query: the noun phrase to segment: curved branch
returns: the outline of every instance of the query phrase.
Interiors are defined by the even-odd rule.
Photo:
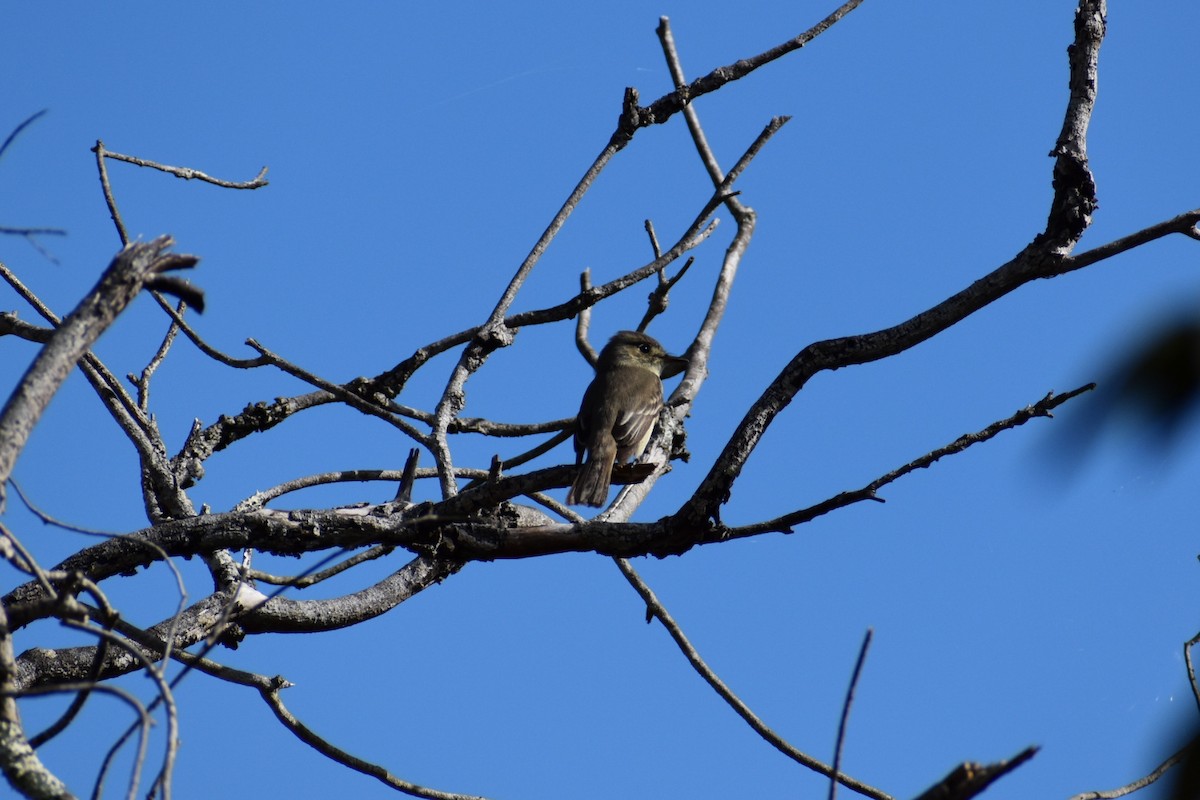
[[[627,580],[646,604],[647,622],[652,618],[658,618],[694,669],[757,734],[780,752],[803,766],[832,779],[865,796],[880,800],[893,800],[890,796],[879,790],[838,772],[833,768],[797,749],[772,730],[746,705],[702,659],[677,623],[626,559],[616,558],[615,563]]]
[[[422,590],[442,581],[456,573],[464,566],[463,562],[420,556],[375,585],[349,595],[331,599],[300,601],[282,597],[273,597],[264,604],[239,617],[238,622],[247,633],[312,633],[345,628],[382,615]]]
[[[431,800],[486,800],[481,797],[445,792],[421,786],[396,777],[384,767],[361,759],[337,747],[318,735],[292,714],[283,703],[276,688],[259,687],[260,694],[280,722],[302,741],[327,757],[363,774],[373,777],[390,787],[410,795]]]

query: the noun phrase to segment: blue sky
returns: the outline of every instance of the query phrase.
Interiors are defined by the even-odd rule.
[[[653,29],[668,14],[689,78],[775,45],[825,16],[833,4],[765,2],[738,8],[707,2],[545,7],[524,4],[283,6],[126,4],[98,15],[27,4],[10,13],[0,54],[0,131],[48,108],[0,161],[0,225],[65,227],[69,237],[42,240],[54,263],[19,238],[0,238],[0,258],[60,313],[75,304],[119,246],[96,180],[92,145],[244,181],[269,165],[268,188],[236,193],[110,162],[112,183],[131,234],[169,234],[203,261],[192,278],[207,291],[209,309],[197,324],[212,344],[242,356],[248,336],[332,381],[379,373],[424,344],[479,322],[613,128],[626,85],[652,100],[671,88]],[[796,530],[636,564],[712,665],[775,730],[815,757],[830,759],[842,698],[865,628],[876,631],[849,725],[844,770],[900,798],[917,794],[962,760],[998,761],[1036,742],[1043,751],[987,797],[1058,797],[1121,785],[1151,770],[1197,711],[1184,673],[1181,644],[1196,633],[1196,429],[1167,453],[1141,447],[1137,430],[1107,435],[1078,466],[1060,457],[1053,429],[1076,411],[1068,404],[1054,421],[1039,420],[887,487],[885,502],[847,509]],[[662,481],[638,517],[655,520],[689,496],[753,398],[806,343],[890,326],[952,294],[1014,255],[1043,227],[1049,204],[1052,147],[1062,122],[1074,2],[1019,0],[1000,13],[979,3],[868,1],[818,41],[696,105],[713,146],[727,168],[773,115],[793,115],[738,184],[760,219],[687,430],[692,459]],[[698,679],[607,558],[580,555],[476,565],[372,622],[342,633],[248,641],[225,662],[295,682],[283,699],[306,723],[336,744],[419,784],[491,797],[818,796],[826,784],[769,749]],[[1041,398],[1096,379],[1165,313],[1194,306],[1200,293],[1195,242],[1178,237],[1016,292],[933,340],[888,361],[817,376],[770,428],[723,511],[727,523],[767,518],[849,489]],[[1112,5],[1089,144],[1101,204],[1080,251],[1199,206],[1191,79],[1199,70],[1200,7],[1179,1]],[[650,260],[643,219],[672,241],[708,199],[708,182],[678,120],[639,133],[588,194],[521,294],[515,311],[569,298],[584,267],[598,283]],[[191,675],[178,691],[183,733],[175,796],[393,796],[389,790],[322,758],[283,730],[251,691]],[[57,398],[16,469],[23,489],[49,513],[78,524],[118,532],[143,526],[134,455],[77,375]],[[324,408],[214,457],[192,497],[218,511],[283,480],[333,469],[400,468],[410,443],[358,413]],[[467,415],[528,422],[572,415],[589,376],[567,324],[527,330],[468,384]],[[177,447],[193,422],[308,389],[278,371],[229,372],[180,342],[160,372],[151,402],[166,439]],[[126,709],[102,697],[43,757],[77,792],[88,793],[101,749],[127,721]],[[651,332],[675,351],[696,331],[733,224],[726,216]],[[165,325],[143,298],[96,347],[118,375],[142,369]],[[114,600],[135,623],[155,624],[175,608],[164,568],[111,584]],[[5,521],[48,564],[87,543],[11,507]],[[640,320],[646,292],[638,287],[594,313],[594,341]],[[291,498],[291,506],[387,500],[395,487],[354,485]],[[453,358],[433,360],[400,400],[427,408],[444,386]],[[399,567],[399,553],[316,594],[351,592]],[[0,374],[14,380],[34,354],[28,344],[0,339]],[[67,631],[33,627],[16,648],[77,642]],[[35,700],[23,709],[34,731],[55,715],[57,701]],[[458,461],[486,465],[493,445],[467,440]],[[202,567],[181,563],[193,600],[208,589]],[[0,307],[35,315],[2,289]],[[296,561],[261,559],[265,569],[295,570]],[[537,465],[571,461],[565,444]],[[149,695],[143,677],[122,684]]]

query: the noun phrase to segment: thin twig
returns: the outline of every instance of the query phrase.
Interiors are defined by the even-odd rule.
[[[153,449],[145,439],[151,427],[120,382],[90,350],[83,355],[80,367],[86,377],[121,428],[143,455]],[[47,306],[4,265],[0,262],[0,276],[41,316],[57,330],[62,319]]]
[[[15,480],[9,479],[24,506],[44,523],[80,534],[108,539],[118,539],[132,541],[154,552],[166,565],[173,577],[178,595],[178,602],[165,640],[168,644],[163,659],[170,657],[170,646],[175,637],[176,627],[179,623],[188,601],[186,586],[179,568],[160,546],[140,537],[89,529],[60,521],[36,506],[22,490]],[[83,587],[90,587],[92,595],[102,602],[104,596],[92,581],[83,578]],[[115,617],[115,612],[106,606],[106,602],[101,604],[105,609],[105,614],[101,616],[107,620]],[[49,596],[53,596],[52,588]]]
[[[785,755],[800,764],[840,783],[853,791],[876,800],[893,800],[886,793],[837,772],[830,766],[798,750],[772,730],[745,704],[703,660],[678,625],[646,583],[640,577],[626,558],[615,558],[614,562],[646,604],[648,618],[655,617],[659,619],[689,662],[705,681],[768,743]]]
[[[1154,783],[1173,766],[1179,763],[1188,755],[1189,751],[1197,747],[1200,740],[1194,740],[1169,757],[1159,765],[1149,774],[1127,785],[1112,790],[1084,792],[1073,796],[1068,800],[1110,800],[1128,795]]]
[[[315,573],[297,576],[279,576],[253,569],[245,569],[245,575],[246,579],[277,585],[303,589],[335,576],[361,563],[377,559],[393,552],[394,548],[390,546],[378,545],[358,553],[333,566]]]
[[[50,235],[67,236],[67,230],[59,228],[33,227],[18,227],[0,226],[0,234],[7,235],[13,235],[27,237],[32,237],[38,235]]]
[[[129,376],[137,389],[137,400],[139,409],[145,414],[149,414],[149,385],[152,377],[164,360],[180,329],[176,322],[172,321],[159,347],[139,376]],[[187,307],[187,303],[181,299],[175,311],[181,316]]]
[[[413,796],[435,800],[485,800],[478,796],[457,794],[428,788],[398,778],[384,767],[361,759],[335,746],[317,734],[292,714],[282,702],[277,689],[262,687],[258,692],[271,709],[279,721],[302,741],[323,755],[356,771],[374,778],[392,788]]]
[[[178,715],[172,692],[173,685],[165,680],[165,669],[156,668],[152,659],[124,638],[109,630],[69,619],[64,619],[62,624],[105,639],[121,648],[140,664],[154,683],[158,691],[154,699],[146,708],[148,713],[153,711],[160,702],[163,706],[167,724],[163,761],[159,774],[165,778],[164,800],[170,800],[169,786],[178,746]],[[101,785],[113,758],[131,733],[140,727],[136,724],[129,728],[123,736],[119,738],[107,755],[97,779],[97,788]],[[136,771],[140,773],[141,763],[140,757],[135,764]]]
[[[122,245],[127,245],[129,241],[128,234],[117,206],[115,198],[108,175],[105,160],[107,152],[102,141],[97,139],[96,145],[91,149],[96,156],[97,167],[103,193],[111,218],[115,225]]]
[[[729,246],[701,328],[685,354],[689,360],[689,365],[681,382],[672,393],[660,423],[658,436],[651,441],[648,462],[659,463],[659,467],[651,477],[622,491],[610,507],[597,518],[605,521],[629,518],[655,485],[658,477],[665,473],[670,454],[662,451],[663,443],[674,441],[675,433],[690,410],[691,403],[707,376],[707,359],[717,327],[724,314],[734,278],[754,230],[755,214],[738,203],[730,204],[736,193],[732,191],[733,183],[750,162],[790,118],[776,116],[765,127],[738,160],[734,168],[716,184],[714,193],[705,211],[710,213],[723,204],[732,209],[739,228]]]
[[[10,146],[21,133],[23,131],[34,122],[49,112],[47,108],[34,113],[17,125],[0,146],[0,157],[1,159]]]
[[[135,794],[140,768],[144,761],[149,742],[149,735],[153,720],[145,706],[132,692],[117,686],[88,682],[71,682],[42,686],[22,691],[15,696],[24,698],[55,694],[63,692],[75,692],[81,696],[86,693],[98,693],[111,695],[121,700],[131,707],[138,716],[137,727],[139,738],[133,761],[129,798]],[[108,765],[107,760],[102,766],[102,772],[91,797],[98,798],[98,790],[103,782],[103,773],[107,772]],[[30,745],[36,747],[41,745],[33,745],[34,739],[30,739]]]
[[[1200,239],[1200,234],[1197,230],[1197,225],[1200,221],[1200,209],[1194,209],[1127,235],[1087,251],[1067,257],[1065,261],[1073,269],[1083,268],[1128,251],[1171,234],[1181,234],[1194,239]]]
[[[17,569],[33,577],[46,594],[47,599],[52,603],[57,600],[58,594],[51,581],[48,574],[35,559],[32,554],[15,535],[0,521],[0,538],[4,543],[5,559]],[[14,480],[10,478],[10,483],[20,495],[20,489]]]
[[[219,636],[210,635],[199,653],[194,655],[175,647],[178,621],[182,615],[178,614],[171,618],[165,638],[137,628],[119,619],[115,620],[114,627],[150,653],[164,659],[163,669],[158,669],[134,646],[106,630],[107,635],[133,655],[142,665],[160,687],[165,687],[166,694],[161,691],[147,707],[147,711],[153,711],[161,701],[166,708],[168,723],[167,749],[163,765],[156,777],[150,796],[157,790],[162,792],[164,800],[171,800],[171,781],[175,752],[178,746],[177,727],[173,697],[170,693],[192,670],[212,663],[203,658],[218,644]],[[119,738],[107,755],[94,791],[94,797],[98,797],[105,773],[116,752],[134,731],[134,727],[130,725]],[[184,666],[169,683],[165,683],[165,662],[168,658],[183,662]],[[332,554],[320,560],[312,569],[316,569],[336,556]],[[288,587],[280,587],[269,597],[262,598],[264,604]],[[227,620],[222,618],[212,627],[217,628],[226,624]],[[282,689],[286,682],[276,682],[272,685]],[[235,591],[231,599],[236,600],[239,594]],[[87,630],[96,633],[95,628],[88,626]]]
[[[133,156],[126,155],[106,150],[103,155],[108,158],[158,170],[168,173],[185,180],[198,180],[225,188],[244,190],[251,190],[261,188],[269,184],[265,177],[268,171],[268,167],[264,166],[254,178],[248,181],[236,182],[213,177],[201,171],[186,167],[177,167],[163,164]]]
[[[675,91],[660,98],[644,108],[637,108],[631,115],[639,126],[663,123],[687,104],[704,95],[716,91],[728,83],[738,80],[765,65],[805,46],[860,5],[863,0],[849,0],[808,30],[793,38],[759,54],[716,69],[688,84],[683,92]]]
[[[172,318],[174,323],[185,335],[202,353],[227,366],[240,369],[248,369],[271,364],[270,360],[262,356],[250,359],[238,359],[228,355],[207,344],[179,312],[168,303],[156,292],[150,292],[161,308]]]
[[[841,762],[847,724],[855,692],[873,635],[873,629],[867,628],[853,671],[843,706],[836,739],[833,766],[833,776],[841,775]],[[836,777],[831,777],[828,800],[835,800],[837,785]]]
[[[336,471],[300,477],[260,491],[238,503],[233,510],[237,512],[247,512],[263,507],[270,501],[287,494],[315,486],[349,482],[371,482],[375,481],[394,482],[403,480],[405,473],[401,470],[388,469],[380,470],[363,470]],[[487,471],[473,468],[456,468],[456,474],[460,477],[475,480],[487,479]],[[414,470],[414,478],[420,479],[436,478],[437,472],[430,468]]]
[[[520,454],[504,459],[504,468],[511,469],[524,464],[553,449],[566,440],[572,438],[574,431],[574,418],[569,421],[569,426],[554,435],[540,444]]]
[[[1022,425],[1037,417],[1053,417],[1052,410],[1085,392],[1095,389],[1096,384],[1090,383],[1068,392],[1056,395],[1052,391],[1036,403],[1021,409],[1008,418],[994,422],[982,430],[961,436],[949,444],[934,450],[877,478],[858,490],[847,491],[812,506],[769,520],[728,529],[726,538],[738,538],[771,531],[791,533],[793,527],[842,507],[867,500],[881,501],[877,494],[879,489],[916,470],[927,468],[942,458],[959,453],[974,445],[987,441],[1002,432]]]
[[[53,723],[41,732],[29,739],[30,745],[36,749],[51,740],[68,727],[82,709],[100,678],[103,666],[109,654],[109,640],[102,637],[96,647],[96,652],[89,670],[87,679],[66,711]],[[101,612],[99,617],[104,626],[109,629],[118,616],[104,594],[95,583],[84,578],[80,580],[81,587],[92,596]]]
[[[153,722],[146,709],[137,696],[127,690],[115,685],[103,684],[88,680],[89,681],[71,682],[50,684],[34,687],[18,692],[13,695],[21,698],[26,698],[50,695],[69,692],[82,693],[99,693],[110,694],[120,699],[134,709],[148,731]],[[37,737],[33,737],[30,741],[31,746]]]
[[[648,307],[636,330],[640,332],[644,332],[652,320],[666,311],[669,305],[669,295],[670,291],[688,271],[694,262],[694,257],[689,257],[673,278],[667,279],[665,272],[665,267],[659,271],[657,284],[648,297]]]
[[[349,390],[338,384],[324,379],[273,353],[253,339],[248,339],[247,344],[257,350],[269,363],[283,371],[329,393],[342,402],[366,414],[377,417],[400,430],[419,444],[430,448],[430,438],[420,432],[406,421],[382,406]]]

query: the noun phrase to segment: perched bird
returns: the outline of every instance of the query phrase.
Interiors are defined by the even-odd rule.
[[[678,374],[688,367],[689,360],[667,354],[659,342],[640,332],[622,331],[614,335],[599,355],[595,377],[585,392],[576,421],[574,443],[578,465],[588,455],[567,496],[567,503],[600,507],[607,499],[614,463],[623,463],[641,454],[650,437],[663,405],[662,378]]]

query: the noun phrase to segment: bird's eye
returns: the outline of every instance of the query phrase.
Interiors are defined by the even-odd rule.
[[[639,350],[643,353],[648,355],[651,351],[651,347],[647,344],[644,343],[639,345]]]

